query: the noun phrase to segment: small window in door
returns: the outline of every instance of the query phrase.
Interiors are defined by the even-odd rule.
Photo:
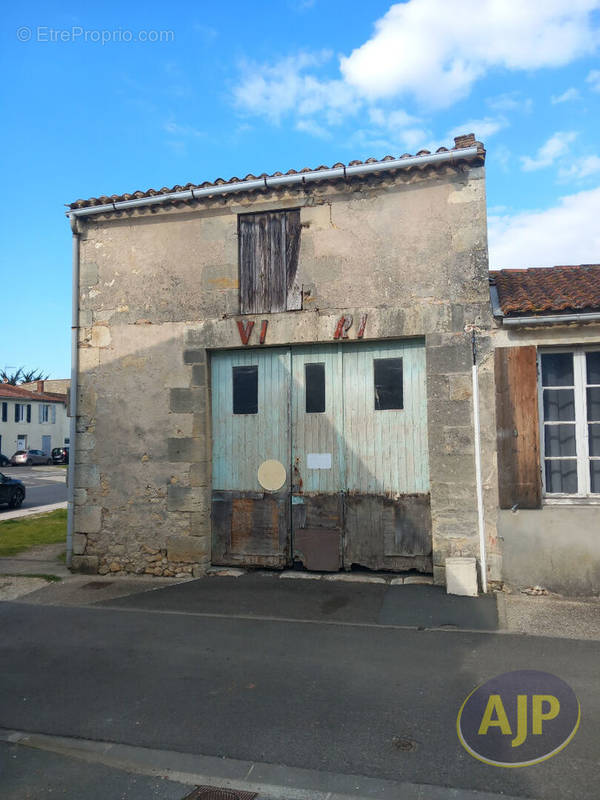
[[[374,359],[374,380],[375,410],[384,410],[403,409],[403,375],[402,358],[386,358],[382,359]]]
[[[250,366],[233,366],[233,414],[258,414],[258,365]]]
[[[325,363],[305,363],[305,384],[306,396],[305,407],[306,413],[321,413],[325,412],[326,399],[325,398]]]

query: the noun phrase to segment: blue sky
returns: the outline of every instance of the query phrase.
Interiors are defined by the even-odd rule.
[[[3,158],[2,227],[2,347],[0,367],[39,367],[58,378],[69,375],[71,241],[63,204],[80,198],[267,172],[451,146],[453,134],[473,131],[487,147],[487,181],[491,266],[498,267],[600,262],[600,0],[453,0],[412,0],[394,5],[376,0],[280,0],[276,2],[136,2],[85,5],[22,2],[5,7],[0,45],[3,80],[3,124],[0,130]]]

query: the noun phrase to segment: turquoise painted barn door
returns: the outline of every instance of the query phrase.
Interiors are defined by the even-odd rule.
[[[282,567],[290,561],[290,416],[291,358],[289,348],[216,352],[211,359],[212,409],[212,560],[214,564]]]
[[[292,349],[292,542],[293,558],[312,570],[337,571],[341,566],[343,525],[344,452],[343,429],[342,360],[339,345],[317,345]]]
[[[371,344],[347,343],[343,351],[344,439],[345,443],[345,531],[343,560],[346,569],[355,564],[374,569],[430,571],[432,553],[428,455],[425,346],[422,339]]]

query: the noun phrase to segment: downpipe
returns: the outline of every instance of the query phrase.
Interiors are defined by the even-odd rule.
[[[70,419],[68,479],[67,493],[68,505],[66,554],[67,567],[71,568],[73,552],[75,469],[77,421],[78,371],[78,342],[79,320],[79,276],[80,254],[80,239],[76,217],[70,216],[70,222],[72,233],[72,313],[71,336],[71,372],[70,395]]]
[[[471,334],[472,364],[473,423],[474,431],[475,464],[476,478],[476,490],[478,521],[480,568],[482,592],[487,594],[487,565],[484,512],[482,472],[481,463],[481,444],[478,373],[476,342],[476,329],[474,325],[469,325],[464,329]]]

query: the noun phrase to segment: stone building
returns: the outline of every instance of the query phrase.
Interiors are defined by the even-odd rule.
[[[429,573],[442,584],[447,556],[487,556],[484,578],[498,581],[501,567],[496,534],[497,497],[493,363],[487,258],[484,147],[470,135],[456,138],[454,148],[408,156],[182,186],[74,202],[70,208],[78,288],[77,405],[72,538],[72,567],[93,572],[121,571],[158,574],[204,573],[211,564],[282,568],[295,564],[318,570],[366,569]],[[474,414],[473,387],[480,392],[479,415]],[[476,470],[477,433],[481,438],[481,466]]]

